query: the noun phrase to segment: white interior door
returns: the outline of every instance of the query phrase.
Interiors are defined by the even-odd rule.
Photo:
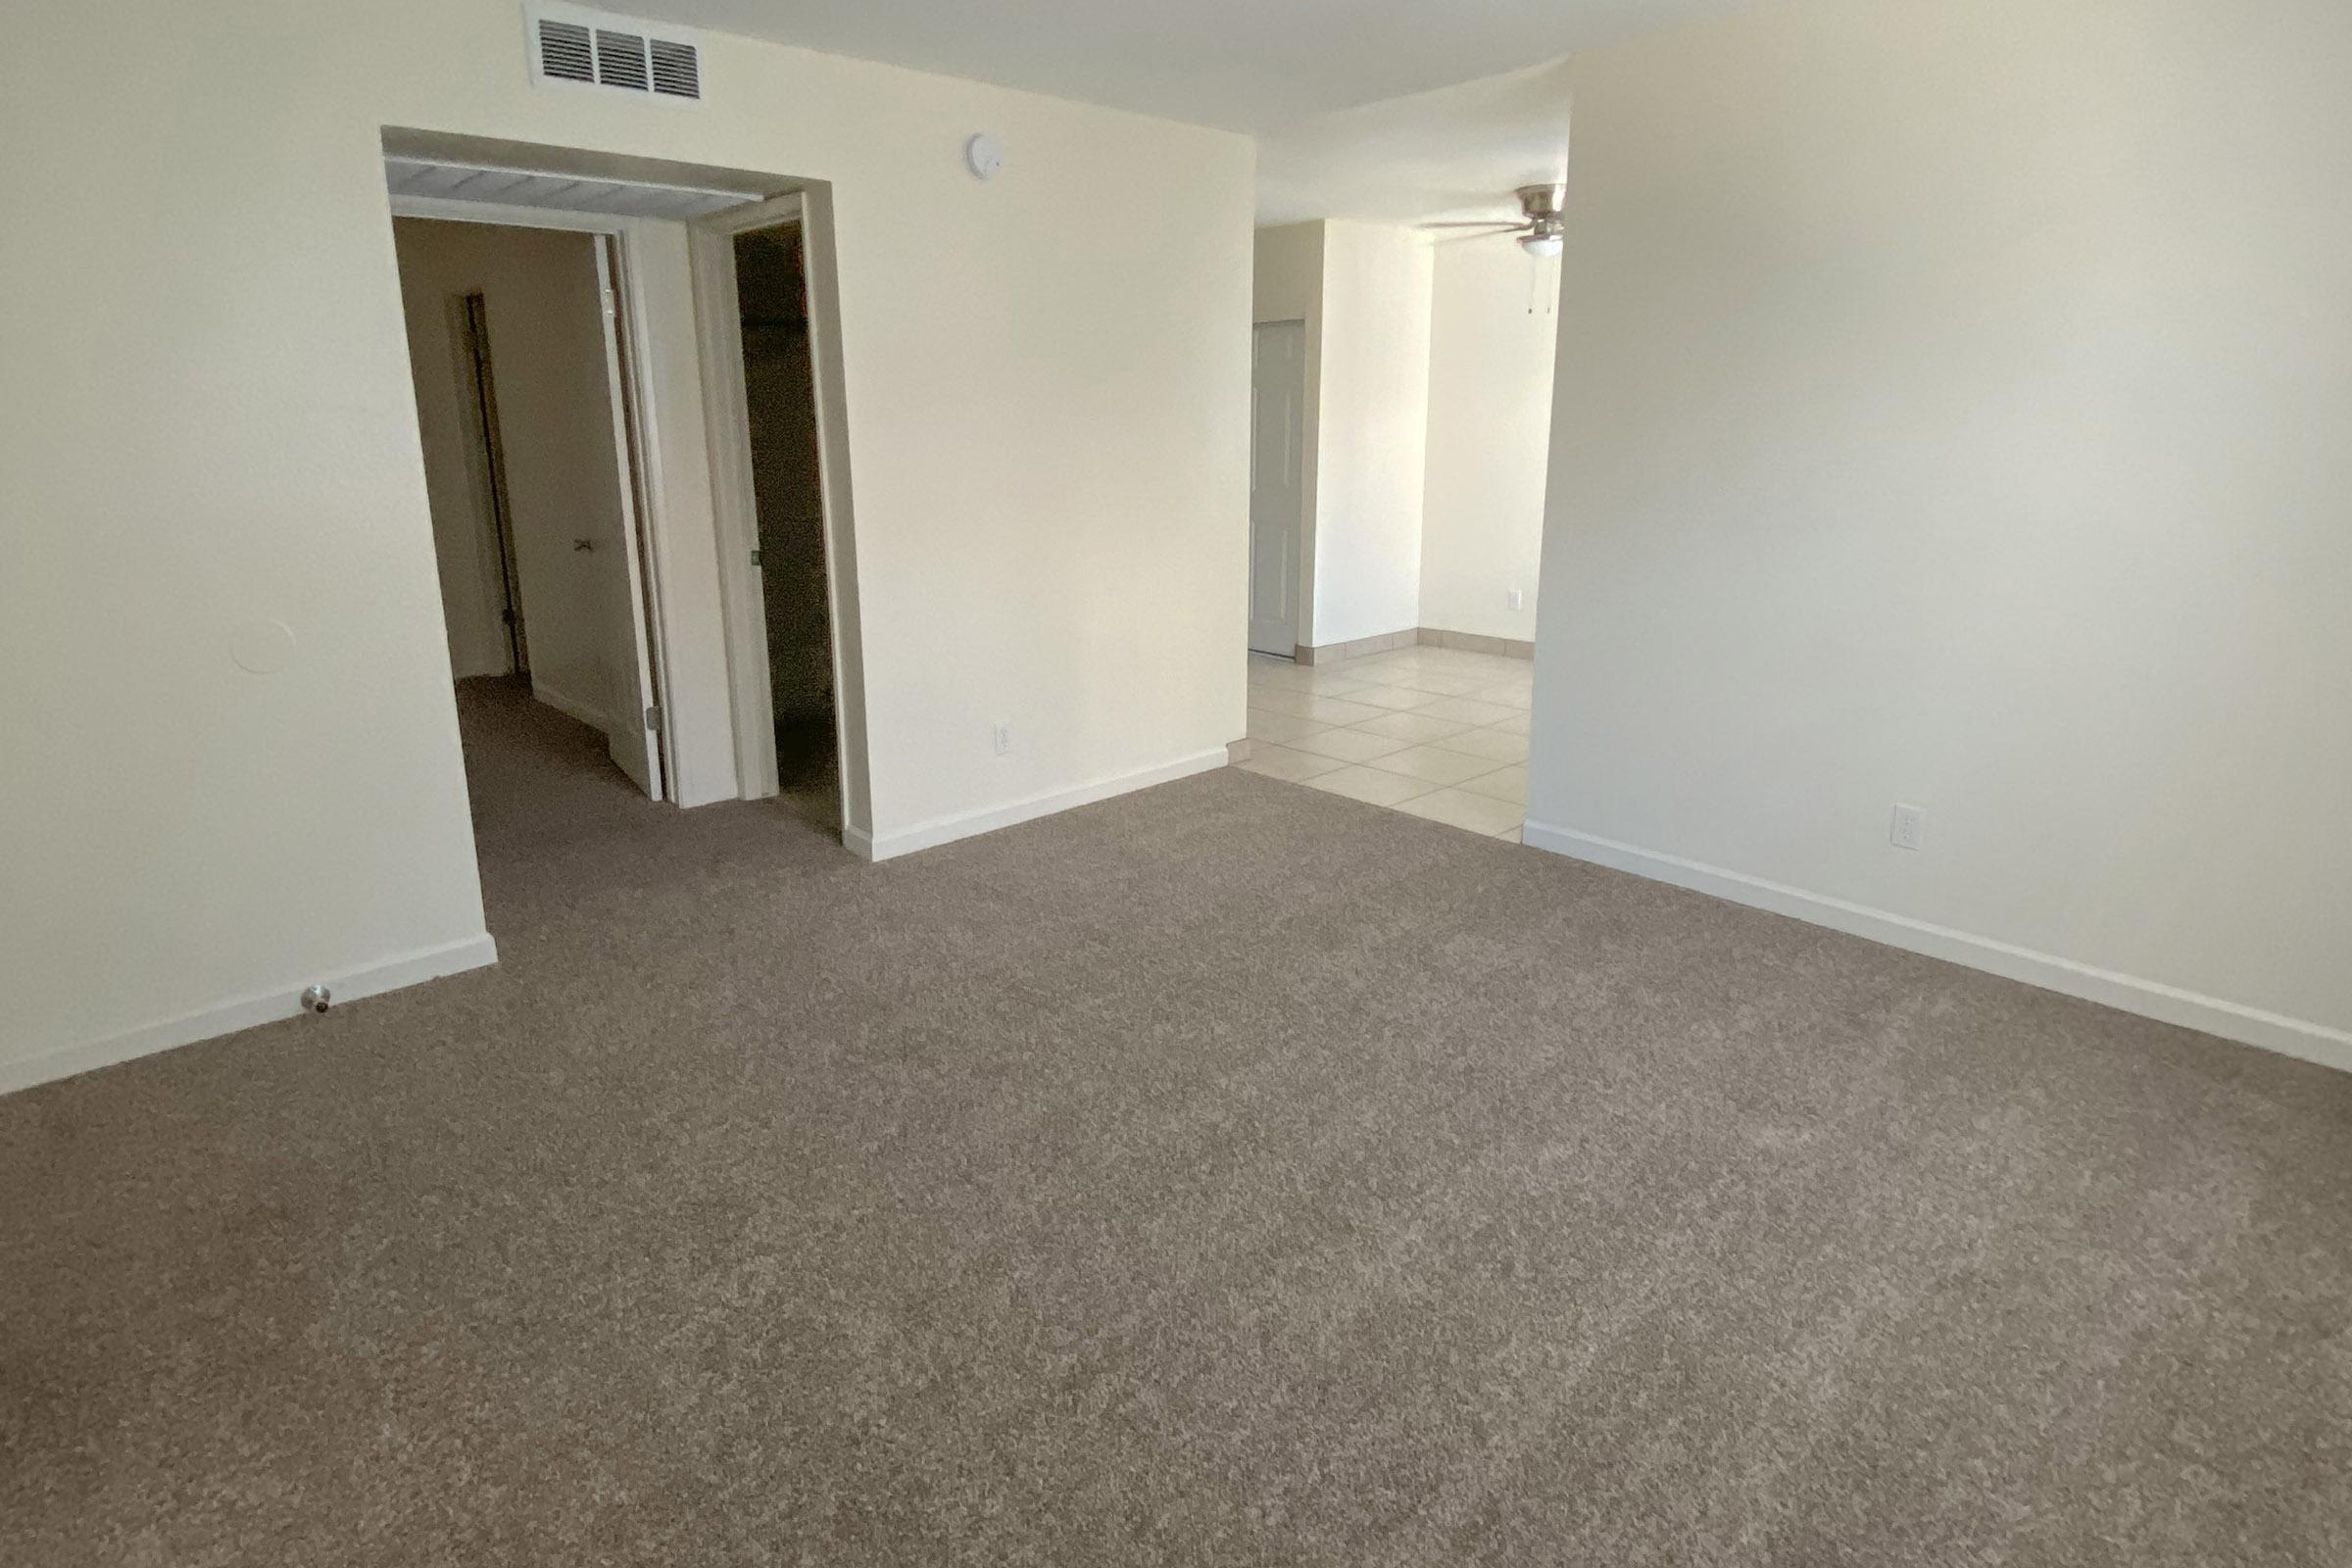
[[[653,663],[646,562],[651,558],[643,537],[645,500],[620,322],[615,239],[600,234],[596,249],[607,372],[622,510],[621,571],[608,573],[602,612],[608,618],[609,645],[620,654],[608,749],[615,763],[653,799],[663,799],[659,705]]]
[[[1251,650],[1291,657],[1297,649],[1299,557],[1304,499],[1303,455],[1305,381],[1305,326],[1302,320],[1256,323],[1253,335],[1251,408],[1250,570],[1249,643]]]

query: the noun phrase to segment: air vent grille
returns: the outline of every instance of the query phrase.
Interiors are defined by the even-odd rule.
[[[651,39],[650,47],[654,90],[660,93],[694,99],[700,99],[699,52],[694,46],[663,39]]]
[[[643,35],[600,28],[596,32],[597,80],[602,84],[639,91],[649,90],[650,82],[646,57],[646,40]]]
[[[540,19],[537,30],[541,74],[548,77],[586,83],[595,79],[589,27],[570,23]]]
[[[702,101],[699,45],[673,37],[657,37],[629,19],[562,4],[542,3],[527,7],[532,22],[533,76],[540,81],[603,87],[658,96],[668,101]]]

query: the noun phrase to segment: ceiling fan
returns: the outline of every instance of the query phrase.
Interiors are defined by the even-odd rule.
[[[1516,223],[1492,220],[1472,220],[1426,223],[1419,226],[1425,229],[1485,229],[1496,234],[1507,233],[1515,235],[1522,249],[1539,258],[1558,257],[1563,247],[1565,226],[1561,215],[1565,191],[1564,182],[1520,186],[1514,193],[1523,209],[1523,220]],[[1485,235],[1465,234],[1458,238],[1479,238]]]

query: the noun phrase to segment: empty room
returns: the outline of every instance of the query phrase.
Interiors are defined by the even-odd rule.
[[[1472,5],[737,0],[428,0],[393,9],[122,0],[8,11],[0,351],[0,1562],[31,1564],[1568,1564],[2336,1568],[2352,1549],[2352,11],[2328,0],[1592,0]]]

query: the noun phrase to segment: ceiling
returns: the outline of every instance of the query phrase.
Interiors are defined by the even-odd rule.
[[[1588,44],[1710,9],[1720,0],[603,0],[614,10],[1254,133],[1329,112],[1520,69]]]
[[[1569,51],[1740,4],[1737,0],[604,0],[629,13],[1253,133],[1260,140],[1258,222],[1328,217],[1396,224],[1459,218],[1517,218],[1514,186],[1561,178],[1567,144],[1567,89],[1560,59]]]
[[[1322,217],[1399,224],[1453,219],[1519,218],[1515,187],[1564,179],[1569,142],[1569,95],[1564,60],[1525,70],[1323,115],[1260,134],[1256,220],[1265,225]]]

